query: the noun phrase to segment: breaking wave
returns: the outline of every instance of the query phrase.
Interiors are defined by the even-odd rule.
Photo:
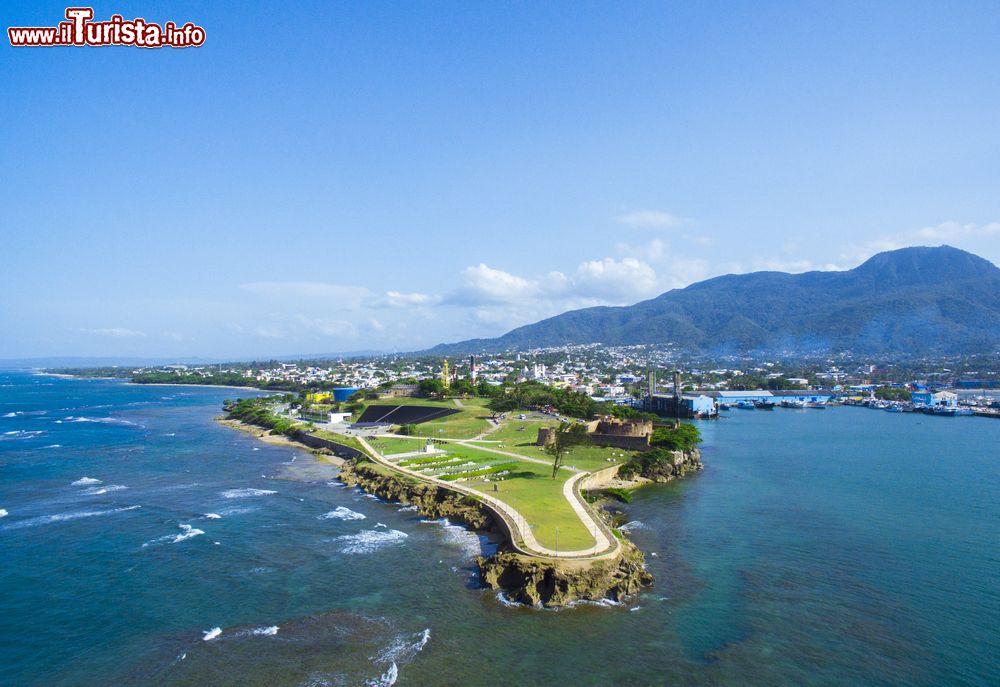
[[[419,521],[424,524],[431,524],[440,525],[444,532],[444,537],[447,542],[458,546],[466,556],[473,557],[482,554],[482,546],[480,537],[462,526],[450,523],[447,517],[436,520],[428,520],[426,519]]]
[[[83,490],[81,493],[85,495],[101,495],[106,493],[128,489],[128,486],[113,484],[101,487],[93,487]]]
[[[214,640],[222,634],[222,630],[219,626],[207,631],[203,631],[203,641],[209,641]]]
[[[361,520],[366,519],[366,516],[343,506],[339,506],[335,509],[317,517],[320,519],[338,519],[348,521]]]
[[[192,526],[185,524],[181,524],[177,527],[183,531],[179,534],[173,535],[167,535],[147,542],[142,545],[142,548],[158,544],[169,543],[177,543],[206,533],[202,530],[193,528]]]
[[[648,529],[647,525],[641,521],[635,520],[626,523],[618,528],[621,531],[627,533],[631,531],[636,530]]]
[[[244,506],[234,506],[220,510],[217,514],[224,517],[227,516],[251,513],[260,510],[256,507]]]
[[[81,486],[101,484],[102,480],[85,476],[71,483],[71,486]]]
[[[0,440],[30,439],[41,435],[45,433],[43,430],[13,430],[5,432],[0,436]]]
[[[333,540],[341,543],[340,552],[347,554],[365,554],[372,553],[387,546],[401,543],[409,536],[405,533],[397,530],[377,530],[373,529],[350,535],[345,535],[338,537]]]
[[[231,489],[220,492],[221,496],[228,499],[235,499],[262,496],[276,494],[277,492],[273,490],[250,488],[239,488],[237,489]]]
[[[74,520],[84,518],[108,515],[134,510],[142,507],[138,505],[97,511],[81,511],[34,517],[10,523],[0,528],[3,530],[11,530],[31,527],[59,522]]]
[[[376,665],[388,665],[385,671],[379,676],[364,683],[371,687],[390,687],[395,684],[399,674],[398,664],[411,661],[426,645],[430,639],[431,631],[427,628],[420,632],[410,635],[398,635],[389,646],[384,649],[377,655],[369,659]]]

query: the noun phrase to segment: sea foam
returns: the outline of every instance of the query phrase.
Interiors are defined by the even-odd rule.
[[[237,489],[231,489],[220,492],[221,496],[228,499],[234,499],[269,495],[276,494],[276,491],[263,489],[249,488],[239,488]]]
[[[409,536],[405,533],[397,530],[376,530],[372,529],[351,535],[343,535],[334,540],[341,543],[340,552],[347,554],[365,554],[372,553],[387,546],[401,543]]]
[[[197,536],[205,534],[205,532],[186,524],[181,524],[177,527],[182,530],[180,534],[171,535],[167,535],[147,542],[142,545],[143,548],[154,545],[166,543],[178,543]]]
[[[210,641],[215,639],[222,634],[222,630],[219,626],[207,631],[203,631],[204,636],[203,637],[203,641]]]
[[[92,517],[108,515],[137,509],[142,506],[137,505],[126,507],[96,511],[81,511],[41,516],[13,522],[3,526],[0,529],[5,530],[11,530],[31,527],[48,524]]]
[[[82,486],[100,484],[102,483],[102,480],[85,476],[71,483],[72,486]]]
[[[128,489],[128,487],[124,485],[113,484],[101,487],[93,487],[83,490],[81,493],[85,495],[101,495],[106,493]]]
[[[366,516],[343,506],[338,506],[337,508],[322,515],[318,516],[318,519],[338,519],[348,521],[361,520],[366,519]]]

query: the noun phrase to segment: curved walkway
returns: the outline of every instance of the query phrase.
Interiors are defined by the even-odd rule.
[[[375,451],[363,437],[357,436],[358,440],[379,464],[422,481],[475,497],[480,500],[504,520],[511,532],[512,544],[518,551],[527,555],[561,559],[583,559],[596,560],[617,557],[622,545],[602,521],[592,515],[579,493],[578,483],[591,473],[579,471],[563,484],[563,494],[578,517],[595,539],[595,546],[584,550],[561,551],[542,546],[535,537],[527,520],[513,507],[487,493],[425,475],[414,470],[394,464]],[[494,449],[483,449],[499,454],[548,465],[548,462]]]

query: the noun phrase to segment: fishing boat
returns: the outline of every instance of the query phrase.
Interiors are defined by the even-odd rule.
[[[754,408],[761,410],[773,410],[776,404],[772,402],[760,400],[754,402]]]
[[[755,404],[751,401],[747,400],[741,400],[736,403],[736,407],[742,409],[747,409],[752,410],[756,408]]]

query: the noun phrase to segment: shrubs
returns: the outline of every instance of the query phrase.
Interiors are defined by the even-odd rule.
[[[483,477],[489,475],[496,475],[500,473],[508,473],[512,468],[517,466],[517,462],[509,462],[475,470],[463,472],[450,473],[439,475],[438,478],[446,481],[453,481],[476,477]]]
[[[227,408],[230,416],[245,423],[255,425],[269,430],[274,434],[293,435],[297,430],[295,424],[286,418],[280,417],[271,412],[268,400],[260,398],[241,399]]]
[[[632,492],[626,489],[618,487],[610,487],[604,490],[605,494],[623,503],[630,503],[632,500]]]

